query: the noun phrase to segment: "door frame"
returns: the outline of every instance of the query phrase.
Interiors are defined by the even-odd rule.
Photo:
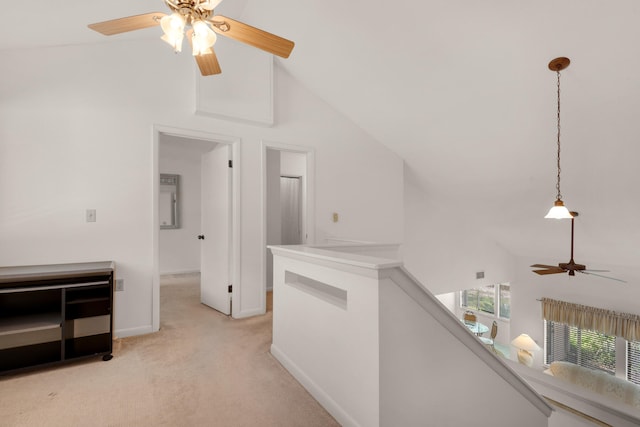
[[[241,251],[240,242],[240,178],[241,174],[240,165],[240,138],[226,135],[212,133],[204,131],[153,124],[152,151],[153,155],[151,180],[152,184],[152,245],[153,261],[152,284],[152,329],[155,333],[160,327],[160,285],[159,262],[159,234],[160,228],[158,206],[160,186],[159,181],[159,146],[160,134],[207,141],[231,146],[231,155],[233,160],[231,198],[231,220],[232,224],[231,237],[230,259],[231,269],[230,278],[233,285],[232,296],[232,313],[238,313],[240,309],[240,301],[239,297],[241,288],[240,275],[240,255]]]
[[[273,141],[262,140],[261,158],[262,202],[262,227],[261,276],[262,290],[260,295],[262,308],[266,313],[267,271],[267,181],[267,149],[304,154],[306,158],[306,178],[303,183],[306,197],[304,201],[305,207],[304,235],[306,236],[303,240],[304,244],[310,244],[315,243],[316,228],[315,223],[315,148],[275,142]]]

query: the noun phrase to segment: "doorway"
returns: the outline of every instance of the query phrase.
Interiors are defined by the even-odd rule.
[[[263,271],[264,295],[273,290],[273,257],[271,251],[267,249],[268,245],[312,244],[315,239],[314,202],[314,153],[312,148],[264,142],[263,147],[263,204],[264,220]]]
[[[160,273],[200,272],[202,302],[226,314],[233,312],[233,295],[240,290],[236,279],[239,275],[239,203],[238,199],[239,149],[238,139],[203,132],[155,126],[154,131],[153,193],[154,198],[153,233],[154,269],[153,277],[152,330],[157,331],[160,325]],[[160,230],[158,205],[160,196],[159,173],[175,173],[181,168],[184,175],[183,184],[178,197],[178,227],[168,230]],[[174,244],[180,250],[166,251],[165,244]],[[211,209],[215,210],[216,221],[203,220],[212,217]],[[236,284],[230,295],[228,286],[232,283]],[[171,164],[174,170],[162,170]],[[225,214],[221,219],[217,216],[221,211]],[[224,230],[225,236],[219,236],[220,230]],[[207,209],[209,213],[204,215],[201,210]],[[166,154],[173,158],[167,162]],[[223,274],[211,274],[213,270]],[[187,176],[191,187],[187,187]]]
[[[280,191],[279,195],[280,203],[280,215],[281,233],[280,244],[285,245],[298,245],[303,243],[302,234],[302,219],[303,203],[302,186],[303,176],[292,176],[280,175]],[[267,244],[272,244],[268,240]],[[300,160],[304,161],[304,157]]]

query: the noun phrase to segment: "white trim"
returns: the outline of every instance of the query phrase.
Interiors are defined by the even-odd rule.
[[[259,308],[255,308],[257,309],[243,310],[236,313],[234,312],[232,317],[235,319],[240,319],[247,318],[255,316],[264,315],[266,311]]]
[[[157,206],[159,194],[159,183],[157,178],[159,174],[159,140],[160,134],[196,139],[231,145],[233,165],[232,172],[232,233],[231,262],[231,281],[233,285],[232,300],[232,313],[241,313],[241,263],[240,259],[241,243],[240,237],[241,227],[241,212],[240,195],[241,183],[240,138],[227,135],[217,134],[204,131],[154,124],[152,142],[153,146],[152,185],[152,244],[153,262],[152,285],[152,331],[158,331],[160,326],[160,295],[159,250],[159,216]]]
[[[338,422],[341,426],[360,426],[355,420],[349,416],[347,412],[320,387],[310,378],[290,359],[280,350],[273,343],[271,346],[271,353],[276,360],[286,369]]]
[[[200,274],[200,270],[174,270],[176,271],[172,271],[160,272],[160,277],[165,276],[191,276],[198,275]]]
[[[142,326],[133,328],[122,329],[118,329],[114,331],[114,339],[147,334],[154,332],[156,332],[151,325]]]
[[[266,278],[267,270],[266,260],[267,256],[267,206],[266,190],[267,182],[266,176],[267,172],[266,156],[267,158],[267,149],[305,154],[306,158],[306,179],[304,183],[306,193],[305,208],[306,213],[303,242],[308,245],[315,242],[316,229],[315,216],[315,148],[275,142],[273,141],[261,140],[261,196],[262,200],[261,205],[262,212],[261,241],[262,246],[261,263],[261,285],[260,306],[263,310],[260,314],[266,313],[266,302],[267,282]]]

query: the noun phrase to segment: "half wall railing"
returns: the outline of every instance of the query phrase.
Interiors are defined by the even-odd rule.
[[[478,340],[444,305],[412,276],[397,259],[366,257],[340,245],[336,246],[290,246],[270,247],[274,255],[274,297],[272,354],[343,426],[406,426],[515,425],[527,427],[547,426],[552,408],[526,381]],[[368,246],[366,253],[375,253],[376,249]]]

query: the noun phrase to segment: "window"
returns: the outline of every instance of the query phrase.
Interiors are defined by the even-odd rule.
[[[545,364],[549,364],[555,361],[565,361],[589,368],[603,371],[614,376],[619,371],[619,376],[624,377],[631,382],[640,385],[640,341],[627,341],[620,337],[611,336],[596,332],[566,325],[559,322],[545,321]],[[626,354],[616,355],[616,347],[623,354],[626,350]]]
[[[510,284],[501,284],[499,285],[487,285],[479,288],[464,290],[460,293],[460,306],[464,308],[494,315],[506,319],[510,318]],[[498,309],[498,313],[496,313],[496,306]]]
[[[499,317],[509,319],[510,317],[510,285],[506,284],[499,284]]]
[[[603,371],[615,376],[616,368],[616,337],[555,322],[546,321],[545,363],[549,364],[555,361],[566,361],[589,368]]]

